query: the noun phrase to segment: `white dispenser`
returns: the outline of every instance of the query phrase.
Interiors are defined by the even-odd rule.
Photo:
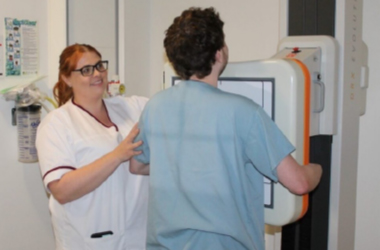
[[[18,161],[25,163],[32,163],[38,161],[37,151],[35,146],[35,142],[37,129],[41,119],[41,105],[31,105],[24,107],[18,107],[16,111],[17,126],[18,134]]]

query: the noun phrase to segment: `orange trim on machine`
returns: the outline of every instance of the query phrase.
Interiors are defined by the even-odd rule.
[[[303,73],[305,79],[304,84],[305,84],[304,103],[304,136],[303,161],[303,165],[305,165],[309,164],[310,141],[309,134],[310,136],[310,103],[311,83],[311,79],[309,71],[305,64],[304,64],[300,61],[296,59],[292,58],[293,59],[288,59],[297,63],[297,64],[301,69]],[[309,194],[303,195],[303,200],[302,211],[299,217],[299,219],[303,217],[306,213],[308,209],[309,201],[309,195],[307,195]]]

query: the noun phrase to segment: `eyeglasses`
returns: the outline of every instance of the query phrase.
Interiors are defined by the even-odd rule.
[[[108,68],[108,61],[106,60],[104,61],[100,61],[94,65],[87,65],[83,67],[80,69],[72,70],[75,72],[82,72],[80,73],[84,76],[92,76],[94,72],[95,68],[98,72],[103,72],[107,70]]]

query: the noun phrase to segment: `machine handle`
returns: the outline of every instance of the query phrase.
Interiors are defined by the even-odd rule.
[[[315,84],[319,85],[320,88],[319,88],[321,92],[319,96],[319,105],[315,107],[314,108],[313,112],[315,113],[319,113],[323,111],[324,110],[324,106],[325,100],[324,101],[325,91],[325,84],[321,81],[320,80],[320,76],[318,73],[318,76],[314,77],[313,84]]]

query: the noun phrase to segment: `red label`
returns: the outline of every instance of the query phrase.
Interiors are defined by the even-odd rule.
[[[291,58],[296,57],[296,54],[294,53],[290,53],[285,57],[287,58]]]

